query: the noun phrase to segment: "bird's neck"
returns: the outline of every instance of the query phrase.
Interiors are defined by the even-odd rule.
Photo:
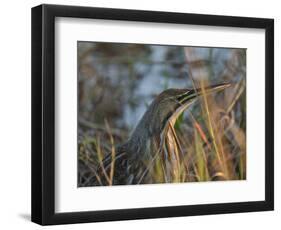
[[[160,131],[159,133],[154,129],[153,125],[155,125],[155,120],[154,122],[151,118],[151,113],[153,112],[148,109],[141,119],[132,133],[126,144],[126,147],[131,151],[129,152],[133,155],[137,155],[141,157],[145,155],[150,154],[151,150],[151,145],[154,144],[156,138],[160,137]]]
[[[189,104],[187,104],[177,109],[169,119],[167,119],[165,124],[163,124],[158,116],[155,116],[159,113],[155,109],[154,104],[152,104],[143,116],[136,127],[125,145],[128,150],[129,148],[130,154],[135,155],[142,156],[147,154],[151,156],[160,148],[161,148],[161,144],[163,140],[163,133],[165,136],[166,130],[168,132],[169,126],[173,127],[179,115],[186,109]]]

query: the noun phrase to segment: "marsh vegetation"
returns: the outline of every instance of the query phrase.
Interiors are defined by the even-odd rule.
[[[78,183],[79,187],[99,185],[112,185],[114,180],[121,172],[116,172],[115,161],[117,147],[126,142],[150,104],[163,91],[170,88],[183,89],[181,88],[202,89],[203,93],[189,108],[181,112],[175,121],[168,128],[169,140],[173,140],[173,150],[166,148],[166,158],[161,150],[151,153],[151,161],[146,163],[151,179],[150,183],[166,183],[195,182],[225,180],[246,180],[246,49],[186,47],[134,44],[100,43],[92,42],[78,42]],[[203,90],[208,86],[227,82],[232,85],[221,92],[207,95]],[[112,160],[107,171],[104,166],[103,159],[110,156]]]

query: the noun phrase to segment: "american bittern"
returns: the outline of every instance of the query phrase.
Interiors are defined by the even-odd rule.
[[[125,143],[120,146],[117,146],[114,156],[111,154],[104,158],[97,171],[98,179],[97,184],[105,185],[106,184],[117,185],[128,184],[153,183],[153,179],[151,171],[155,158],[160,156],[166,159],[166,169],[173,169],[174,165],[173,164],[179,160],[175,144],[176,145],[173,134],[173,127],[179,115],[191,105],[203,93],[208,94],[220,91],[230,86],[230,83],[220,84],[210,86],[203,89],[167,89],[158,95],[149,106],[147,110],[137,125],[132,134]],[[114,173],[112,181],[108,182],[110,171]]]

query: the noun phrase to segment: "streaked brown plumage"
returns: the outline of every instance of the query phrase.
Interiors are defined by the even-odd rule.
[[[109,184],[105,177],[110,174],[111,166],[114,165],[114,174],[112,184],[115,185],[132,184],[153,183],[153,179],[150,170],[154,160],[157,156],[161,154],[170,161],[170,167],[172,167],[173,161],[173,157],[169,156],[165,153],[164,148],[169,148],[169,151],[177,151],[172,148],[176,148],[173,133],[173,127],[175,122],[179,115],[193,103],[202,93],[202,89],[198,88],[199,89],[168,89],[159,94],[152,102],[127,141],[122,145],[116,147],[116,153],[113,159],[114,161],[112,165],[112,156],[110,153],[103,161],[97,171],[97,175],[100,177],[96,184],[103,185]],[[230,84],[217,84],[205,88],[204,92],[208,94],[222,90],[230,86]]]

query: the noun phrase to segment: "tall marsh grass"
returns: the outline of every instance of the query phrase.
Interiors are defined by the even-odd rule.
[[[219,93],[207,95],[204,91],[205,86],[211,85],[213,74],[212,66],[202,62],[198,64],[200,57],[196,56],[196,48],[187,48],[184,50],[186,57],[186,61],[189,66],[189,75],[192,79],[193,87],[203,89],[203,94],[191,108],[184,111],[175,123],[169,124],[166,134],[165,148],[164,146],[152,161],[148,163],[147,168],[153,179],[153,183],[170,183],[214,181],[221,180],[246,180],[246,72],[238,81],[232,82],[232,86]],[[97,125],[79,118],[78,149],[79,167],[78,186],[89,186],[101,184],[101,177],[105,177],[107,186],[112,184],[115,173],[114,160],[116,152],[116,143],[124,143],[129,136],[129,132],[123,132],[110,126],[105,118],[103,125]],[[230,81],[238,71],[246,71],[240,68],[242,59],[245,55],[235,51],[232,58],[229,63],[225,63],[225,69],[221,74]],[[110,165],[110,171],[103,168],[103,159],[110,154],[113,160]],[[100,167],[102,175],[97,173],[97,167]]]

